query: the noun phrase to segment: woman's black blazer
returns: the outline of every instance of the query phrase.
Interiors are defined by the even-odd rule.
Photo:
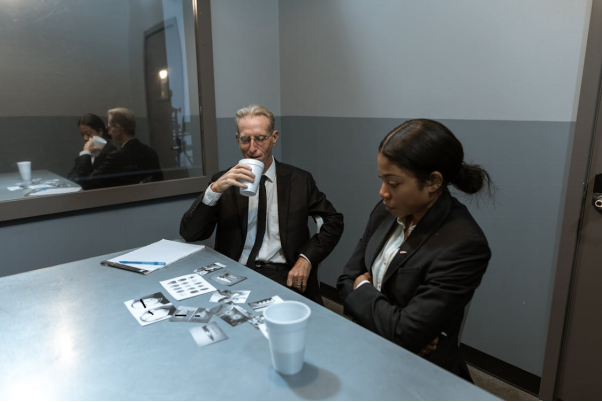
[[[337,287],[344,304],[345,313],[366,328],[413,352],[417,353],[436,337],[440,338],[437,349],[425,358],[436,364],[465,378],[471,379],[458,349],[458,337],[464,314],[465,306],[469,303],[485,272],[491,253],[484,234],[465,206],[446,190],[425,215],[405,241],[392,261],[384,277],[381,292],[367,284],[353,290],[354,279],[371,269],[373,263],[397,223],[381,202],[373,209],[364,233],[338,281]]]

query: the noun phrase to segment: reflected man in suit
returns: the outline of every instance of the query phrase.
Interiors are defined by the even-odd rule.
[[[284,285],[292,288],[318,303],[322,304],[317,274],[317,266],[332,252],[343,232],[343,217],[319,190],[311,174],[293,166],[279,162],[272,156],[272,150],[279,138],[279,132],[274,129],[274,116],[267,108],[257,105],[251,105],[237,111],[235,119],[237,126],[236,139],[244,158],[259,159],[264,165],[263,178],[267,205],[265,234],[256,242],[258,224],[259,194],[249,197],[240,195],[240,188],[247,188],[241,181],[254,181],[254,175],[247,165],[239,164],[226,171],[216,173],[206,191],[199,196],[181,219],[180,234],[187,242],[208,239],[216,227],[215,250]],[[308,222],[309,216],[322,218],[324,222],[319,232],[310,237]]]
[[[152,148],[142,143],[135,137],[136,123],[134,113],[124,108],[116,108],[108,111],[108,133],[118,148],[107,155],[103,162],[92,170],[90,164],[90,169],[85,177],[81,178],[78,182],[84,189],[91,189],[136,184],[144,182],[162,181],[163,177],[157,154]]]

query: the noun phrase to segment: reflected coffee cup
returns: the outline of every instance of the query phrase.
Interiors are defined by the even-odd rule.
[[[19,171],[22,181],[26,182],[30,182],[31,180],[31,161],[23,161],[21,162],[17,162],[18,167]]]
[[[292,375],[301,371],[304,363],[304,356],[306,345],[306,338],[307,328],[311,311],[309,307],[303,303],[295,301],[283,301],[283,302],[272,304],[264,311],[264,318],[267,330],[272,361],[275,369],[282,374],[287,375]]]
[[[103,138],[99,136],[93,136],[93,142],[95,147],[101,150],[102,150],[107,143],[107,141]]]
[[[250,197],[256,195],[264,168],[264,164],[260,161],[255,159],[243,159],[239,161],[239,164],[244,164],[251,167],[252,171],[255,176],[254,182],[243,181],[240,183],[246,184],[247,188],[240,188],[240,194],[244,196]]]

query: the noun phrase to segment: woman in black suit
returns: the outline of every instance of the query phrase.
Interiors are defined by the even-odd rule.
[[[378,156],[379,175],[382,180],[380,195],[383,199],[373,210],[364,233],[337,284],[346,313],[361,325],[399,345],[470,381],[470,375],[458,347],[458,339],[465,308],[479,284],[488,264],[491,254],[486,238],[466,207],[450,194],[448,188],[450,184],[465,193],[474,194],[485,188],[491,189],[491,181],[486,171],[479,166],[464,163],[463,147],[450,130],[439,122],[424,119],[406,121],[389,133],[380,144]]]
[[[78,129],[84,141],[84,145],[83,149],[75,160],[75,164],[68,175],[69,179],[79,183],[82,179],[90,174],[94,169],[102,164],[108,154],[117,149],[112,141],[104,122],[100,117],[94,114],[89,113],[82,116],[78,121]],[[96,147],[92,139],[95,135],[102,138],[106,141],[106,145],[101,149]]]

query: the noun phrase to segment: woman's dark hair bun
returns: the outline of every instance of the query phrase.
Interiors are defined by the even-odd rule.
[[[455,178],[449,182],[463,192],[469,194],[474,194],[482,190],[484,186],[487,186],[490,191],[491,181],[489,173],[479,165],[462,163],[462,166]]]
[[[427,119],[416,119],[406,121],[387,134],[379,146],[379,152],[393,163],[401,168],[411,171],[422,184],[426,183],[431,173],[436,171],[442,174],[444,181],[444,185],[452,184],[461,191],[470,194],[477,193],[486,186],[491,191],[492,184],[489,174],[479,165],[464,163],[464,157],[463,148],[460,142],[446,126],[439,122]]]

